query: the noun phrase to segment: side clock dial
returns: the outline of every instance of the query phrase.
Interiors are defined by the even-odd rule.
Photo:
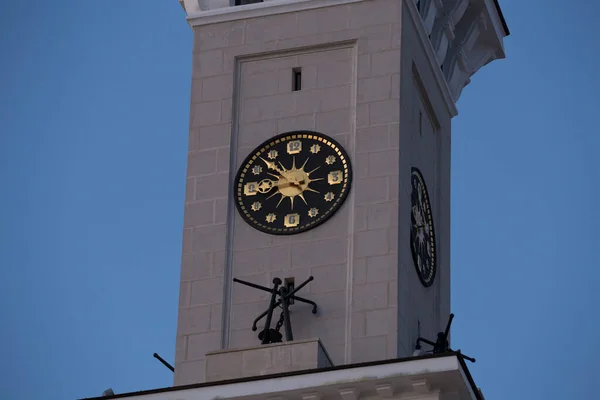
[[[235,180],[235,204],[242,218],[254,228],[267,233],[279,235],[296,234],[313,228],[323,223],[339,209],[348,195],[351,186],[352,172],[349,157],[340,144],[330,137],[320,133],[308,131],[296,131],[281,134],[270,139],[261,144],[246,157],[237,173]]]
[[[411,213],[410,246],[413,260],[417,274],[423,286],[428,287],[432,285],[434,281],[436,273],[436,264],[437,260],[436,251],[435,234],[430,201],[424,179],[418,168],[412,168],[411,175]]]

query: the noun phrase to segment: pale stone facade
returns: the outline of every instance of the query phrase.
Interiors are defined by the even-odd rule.
[[[223,350],[207,353],[206,358],[206,368],[205,381],[210,382],[252,377],[324,368],[329,368],[333,366],[328,354],[318,339],[311,340],[296,340],[288,342],[261,345],[235,350]]]
[[[114,395],[110,389],[101,398],[202,400],[206,399],[399,400],[485,399],[469,373],[465,360],[475,361],[446,347],[431,355],[422,355],[415,345],[418,336],[435,340],[450,316],[450,146],[451,120],[457,113],[455,104],[473,74],[485,64],[504,56],[503,39],[509,32],[496,0],[180,0],[194,33],[194,44],[188,162],[174,387]],[[264,140],[291,130],[311,130],[332,136],[345,147],[353,166],[354,180],[348,199],[331,219],[314,229],[292,236],[272,236],[254,229],[244,222],[235,208],[232,194],[233,178],[244,157]],[[270,287],[274,277],[295,279],[297,285],[310,276],[315,278],[298,294],[318,303],[319,314],[313,315],[309,306],[297,302],[291,307],[294,341],[261,345],[250,325],[267,306],[269,294],[233,282],[233,277]],[[432,286],[424,287],[417,276],[410,253],[410,167],[419,167],[427,184],[436,231],[437,275]],[[302,90],[293,90],[293,76],[299,67],[302,72]]]
[[[450,310],[450,120],[456,114],[455,101],[471,75],[489,60],[504,56],[500,45],[486,50],[477,38],[499,25],[482,0],[463,8],[465,1],[428,1],[418,6],[411,0],[273,0],[246,6],[231,7],[227,0],[181,0],[194,31],[194,57],[192,79],[190,131],[175,375],[175,385],[204,382],[206,354],[221,349],[242,348],[258,345],[257,333],[250,330],[253,319],[267,307],[269,295],[232,282],[234,277],[270,287],[273,277],[294,277],[297,283],[312,275],[316,279],[303,290],[301,295],[317,302],[320,312],[315,316],[302,304],[292,306],[295,339],[320,338],[335,365],[409,356],[418,335],[434,338],[446,323]],[[233,177],[244,157],[262,141],[289,130],[315,130],[336,138],[348,151],[356,175],[348,200],[330,220],[313,230],[292,236],[272,236],[253,229],[240,218],[229,194]],[[409,249],[411,165],[420,168],[426,180],[433,209],[438,252],[438,272],[434,285],[424,289],[415,273]],[[302,68],[303,90],[292,91],[292,68]]]

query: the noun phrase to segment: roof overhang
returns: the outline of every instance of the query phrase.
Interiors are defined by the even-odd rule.
[[[350,400],[365,396],[373,396],[378,399],[393,396],[398,398],[429,395],[433,398],[439,398],[447,394],[456,394],[457,398],[478,400],[482,399],[460,353],[448,353],[441,355],[426,356],[349,365],[232,380],[168,388],[93,398],[99,400],[127,398],[131,400],[207,400],[215,399],[260,400],[267,398],[297,399],[324,398],[334,395]]]
[[[509,29],[498,0],[493,0],[496,9],[501,23],[506,37],[510,35],[510,31]]]

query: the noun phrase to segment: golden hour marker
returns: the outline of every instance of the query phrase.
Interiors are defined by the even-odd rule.
[[[312,208],[308,211],[308,215],[313,218],[317,216],[318,214],[318,209],[313,207],[314,208]]]
[[[327,157],[325,161],[328,165],[330,165],[334,164],[336,160],[335,156],[331,155]]]
[[[290,154],[297,154],[301,152],[302,148],[302,144],[300,140],[296,140],[288,142],[287,147],[287,153]]]
[[[276,150],[270,150],[267,155],[269,159],[273,159],[277,158],[278,154],[278,151]]]
[[[254,165],[256,166],[252,167],[252,173],[255,175],[259,175],[262,171],[262,167],[259,165]]]
[[[247,196],[252,196],[257,194],[258,188],[258,183],[256,182],[249,182],[244,185],[244,194]]]
[[[260,202],[256,201],[258,202],[254,202],[251,206],[252,211],[256,211],[260,210],[262,206]]]
[[[273,223],[276,219],[276,215],[273,213],[269,213],[266,217],[267,224],[268,223]]]
[[[334,193],[330,192],[329,192],[327,193],[326,193],[324,197],[325,201],[329,202],[333,200],[335,196]]]
[[[317,154],[320,150],[321,149],[320,145],[316,144],[315,144],[310,147],[310,152],[314,154]]]
[[[333,171],[328,174],[328,183],[331,185],[338,184],[342,183],[343,179],[343,175],[342,171]]]
[[[288,227],[294,227],[298,225],[300,220],[300,218],[299,214],[289,214],[284,217],[284,226]]]

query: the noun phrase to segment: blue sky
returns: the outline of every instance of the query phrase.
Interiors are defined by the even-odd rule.
[[[0,234],[0,392],[8,399],[70,399],[99,395],[110,386],[118,393],[172,385],[172,373],[151,357],[154,351],[173,362],[185,180],[192,34],[176,1],[111,0],[95,1],[33,1],[4,1],[0,6],[0,180]],[[456,315],[453,330],[453,345],[479,360],[470,369],[488,399],[524,398],[557,399],[594,397],[600,346],[600,319],[594,294],[600,283],[596,230],[600,217],[597,205],[600,170],[597,163],[600,78],[596,75],[600,33],[595,18],[600,6],[585,0],[500,0],[512,34],[505,42],[508,58],[486,66],[474,78],[459,102],[460,115],[453,120],[452,189],[452,308]]]

